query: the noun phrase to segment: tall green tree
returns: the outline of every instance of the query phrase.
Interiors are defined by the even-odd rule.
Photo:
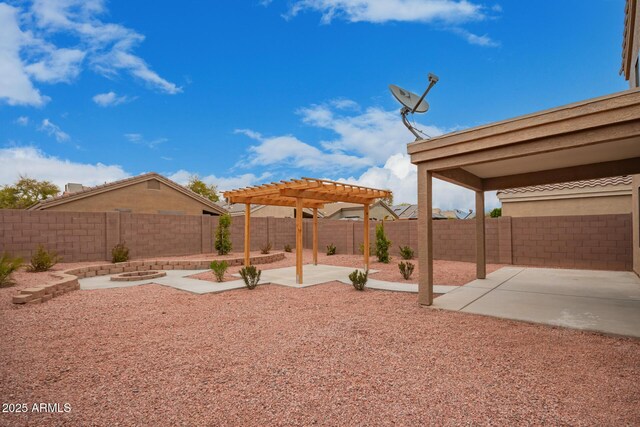
[[[190,178],[188,183],[187,188],[196,193],[201,195],[206,198],[210,199],[211,201],[215,202],[219,201],[219,197],[217,193],[217,188],[214,184],[208,185],[204,182],[196,175],[195,175]]]
[[[232,249],[232,245],[230,237],[230,233],[231,217],[229,214],[224,214],[220,216],[218,226],[215,232],[215,240],[214,246],[217,251],[219,255],[225,255],[229,253]]]
[[[32,205],[49,197],[57,195],[60,191],[58,187],[49,181],[41,181],[25,176],[20,176],[19,180],[12,185],[5,185],[0,188],[0,208],[7,209],[25,209]]]

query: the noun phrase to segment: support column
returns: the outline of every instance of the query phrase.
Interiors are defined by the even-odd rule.
[[[313,264],[317,266],[318,250],[318,210],[317,208],[313,208],[313,228],[312,232],[313,246]]]
[[[369,206],[368,204],[364,204],[364,216],[363,220],[364,228],[363,252],[364,256],[364,262],[365,270],[369,271],[369,260],[370,256],[369,249]]]
[[[484,191],[476,191],[476,253],[477,275],[477,279],[485,279],[486,275],[486,265],[485,232],[484,195]]]
[[[296,284],[303,284],[303,199],[299,197],[296,200]]]
[[[422,305],[431,305],[433,302],[433,244],[432,211],[432,172],[427,170],[425,166],[418,164],[418,230],[417,230],[419,258],[418,257],[419,275],[419,285],[418,302]]]
[[[244,243],[244,266],[246,267],[250,265],[250,225],[251,207],[251,203],[246,203],[245,206]]]

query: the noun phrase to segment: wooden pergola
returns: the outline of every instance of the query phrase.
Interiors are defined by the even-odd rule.
[[[296,283],[303,284],[303,208],[313,209],[313,264],[317,266],[318,238],[318,209],[323,208],[326,202],[345,202],[362,204],[364,208],[364,259],[365,269],[369,268],[369,206],[379,199],[389,197],[393,194],[389,191],[319,179],[303,178],[228,191],[222,193],[229,203],[245,203],[244,266],[250,265],[250,220],[251,204],[294,207],[296,211]]]

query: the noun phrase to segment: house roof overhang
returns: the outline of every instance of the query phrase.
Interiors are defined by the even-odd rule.
[[[515,118],[408,144],[408,150],[412,163],[432,172],[435,177],[475,190],[483,191],[640,173],[640,89],[633,89]]]

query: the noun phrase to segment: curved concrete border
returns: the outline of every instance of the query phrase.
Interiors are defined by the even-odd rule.
[[[209,269],[210,264],[213,259],[204,259],[200,260],[160,260],[132,261],[83,267],[67,270],[61,273],[56,272],[51,275],[60,280],[41,286],[22,289],[19,294],[14,296],[12,300],[14,304],[35,304],[47,301],[52,298],[73,290],[81,289],[77,279],[90,277],[138,271],[157,270],[186,270]],[[251,264],[259,265],[279,261],[285,258],[284,252],[277,252],[272,254],[251,256],[250,260]],[[231,266],[241,265],[245,261],[243,257],[224,259]]]

